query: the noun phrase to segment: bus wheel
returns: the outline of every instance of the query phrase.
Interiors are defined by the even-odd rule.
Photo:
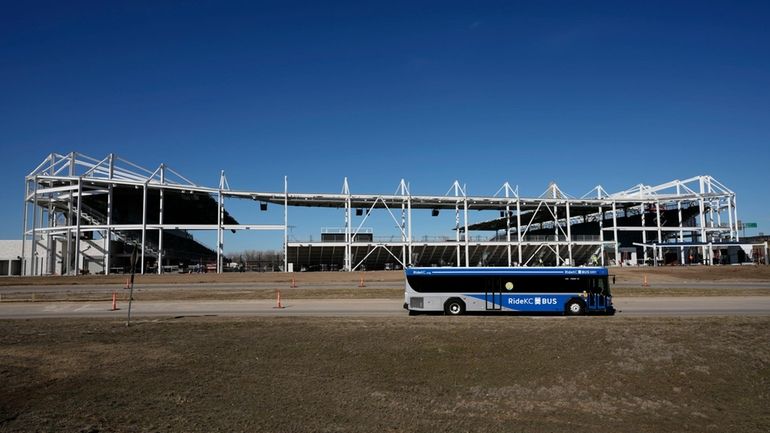
[[[457,316],[463,314],[465,310],[465,305],[463,301],[457,298],[453,298],[448,300],[445,304],[445,313],[449,315]]]
[[[583,303],[577,300],[572,300],[567,303],[565,311],[569,315],[581,315],[585,314],[585,308]]]

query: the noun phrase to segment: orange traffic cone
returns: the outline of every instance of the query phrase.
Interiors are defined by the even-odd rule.
[[[643,282],[642,286],[645,287],[649,287],[648,280],[646,275],[644,275],[643,278]]]
[[[294,277],[292,277],[291,282],[290,288],[291,286],[291,288],[295,288],[297,287],[296,282]]]
[[[282,305],[281,300],[280,290],[276,290],[276,301],[277,303],[275,307],[272,308],[281,309],[286,308]]]
[[[364,278],[365,277],[361,276],[359,285],[357,286],[360,287],[366,287],[365,285]]]
[[[126,278],[126,283],[125,281],[124,289],[129,289],[130,287],[130,279],[128,278]]]
[[[110,310],[114,311],[118,310],[117,305],[117,295],[115,291],[113,291],[112,298],[112,309]]]

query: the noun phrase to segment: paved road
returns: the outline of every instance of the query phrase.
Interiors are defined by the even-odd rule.
[[[682,316],[705,315],[770,315],[770,296],[727,296],[693,297],[614,297],[613,301],[621,316]]]
[[[727,290],[734,289],[770,289],[770,281],[720,281],[711,282],[697,281],[699,282],[657,283],[648,283],[649,288],[670,288],[677,289],[704,288],[723,289]],[[618,283],[610,286],[612,288],[638,288],[642,286],[642,282],[636,283]]]
[[[399,299],[349,299],[343,300],[317,299],[287,301],[284,309],[275,309],[275,301],[263,300],[221,301],[147,301],[135,302],[132,308],[132,317],[223,316],[402,316],[406,314]],[[742,297],[720,296],[716,297],[661,297],[615,298],[616,306],[620,311],[619,316],[667,316],[770,315],[770,296],[750,296]],[[0,319],[22,319],[76,317],[104,317],[125,318],[127,303],[121,303],[118,311],[110,311],[110,302],[28,302],[24,303],[4,302],[0,304]]]

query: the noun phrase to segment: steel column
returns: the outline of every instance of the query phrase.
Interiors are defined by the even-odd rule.
[[[728,215],[730,234],[730,239],[731,241],[735,239],[733,228],[734,224],[733,215],[733,208],[732,204],[733,200],[733,196],[729,196],[728,199]]]
[[[677,202],[678,215],[679,233],[679,243],[683,243],[684,241],[683,221],[682,214],[682,203],[680,199]],[[680,246],[680,264],[682,265],[686,264],[685,257],[684,247]],[[676,186],[677,196],[681,194],[680,188],[680,184],[678,181]]]
[[[713,197],[710,201],[708,219],[709,223],[709,227],[714,228],[714,214]],[[713,190],[710,176],[707,179],[707,190],[710,195],[713,193]],[[709,241],[713,241],[713,231],[709,240]],[[711,254],[711,248],[709,254]]]
[[[68,192],[69,197],[67,205],[68,206],[66,219],[67,221],[67,229],[66,236],[67,234],[66,253],[66,274],[70,275],[72,271],[72,256],[73,252],[72,245],[72,236],[71,227],[73,222],[72,219],[72,205],[73,197],[71,189],[69,193]],[[65,262],[64,257],[62,257],[63,263]],[[69,185],[72,185],[71,181]],[[65,273],[63,269],[63,274]]]
[[[352,205],[351,200],[351,196],[348,179],[346,176],[344,180],[345,208],[345,247],[344,270],[350,272],[352,269],[352,214],[351,209]]]
[[[571,225],[571,221],[570,204],[568,199],[566,205],[566,213],[567,235],[569,263],[569,266],[575,266],[573,259],[572,248]]]
[[[288,272],[288,176],[284,176],[284,272]]]
[[[74,254],[71,228],[68,228],[67,233],[67,274],[70,275],[73,273],[73,266]],[[67,222],[68,227],[72,227],[73,223],[73,203],[72,205],[73,197],[72,191],[70,188],[69,196]],[[68,171],[70,177],[74,177],[76,162],[76,156],[74,152],[69,153]],[[71,181],[69,185],[73,185]],[[76,263],[74,267],[77,267]]]
[[[26,253],[26,241],[28,236],[27,232],[28,224],[28,208],[29,186],[29,179],[25,178],[25,183],[23,203],[23,228],[22,237],[21,264],[20,262],[21,269],[20,271],[22,276],[29,275],[32,271],[27,271],[26,267],[28,263],[25,255]]]
[[[104,261],[105,271],[105,275],[109,275],[112,261],[111,259],[112,247],[111,241],[112,237],[112,230],[113,198],[113,184],[109,183],[108,187],[107,208],[107,224],[108,228],[105,230],[106,234],[105,241],[105,257]],[[108,159],[108,179],[112,180],[114,176],[114,154],[109,154]]]
[[[506,205],[506,238],[507,246],[506,244],[507,254],[507,261],[508,267],[512,267],[512,253],[511,234],[510,205],[510,201]]]
[[[407,191],[408,195],[407,202],[407,214],[408,218],[407,222],[408,244],[408,265],[414,265],[413,260],[413,247],[412,242],[413,244],[412,233],[412,217],[411,196],[411,192]]]
[[[402,201],[401,206],[401,222],[400,227],[402,246],[401,250],[402,264],[406,267],[407,261],[406,234],[406,205],[405,201]]]
[[[642,243],[646,245],[647,244],[646,227],[646,213],[645,204],[644,202],[640,204],[641,214],[642,239]],[[646,267],[648,259],[647,247],[645,246],[643,249],[643,263]]]
[[[561,258],[560,254],[559,243],[558,245],[560,235],[559,234],[559,230],[560,228],[558,222],[558,207],[557,203],[554,203],[553,213],[554,219],[554,234],[555,238],[554,240],[556,243],[554,248],[555,252],[556,259],[555,264],[556,266],[560,266]],[[556,192],[554,187],[553,195],[556,197]]]
[[[141,245],[141,257],[140,274],[143,275],[145,274],[145,259],[146,241],[147,219],[147,207],[148,185],[149,179],[143,184],[143,193],[142,216],[142,222]]]
[[[164,190],[163,185],[165,185],[165,164],[160,164],[160,176],[161,188],[159,188],[159,223],[161,226],[164,222]],[[159,226],[158,233],[157,274],[163,274],[163,228]]]
[[[467,197],[465,197],[463,201],[464,207],[464,224],[465,246],[465,266],[468,267],[470,266],[469,245],[468,220],[468,206]]]
[[[49,275],[54,273],[55,261],[55,247],[54,249],[55,241],[51,233],[46,233],[46,258],[45,273]],[[52,201],[50,199],[47,210],[47,227],[51,228],[54,226],[53,205]]]
[[[735,225],[736,229],[735,234],[735,241],[738,242],[740,241],[740,233],[739,229],[738,224],[737,203],[737,197],[733,196],[733,209]]]
[[[108,188],[107,203],[107,225],[108,227],[105,231],[104,248],[105,252],[104,257],[105,275],[110,275],[112,244],[111,246],[112,230],[111,228],[112,224],[113,200],[113,187],[111,183]]]
[[[523,258],[522,244],[521,221],[521,210],[520,205],[521,199],[517,196],[516,206],[517,214],[517,238],[518,260],[518,266],[522,266]]]
[[[75,251],[75,275],[80,275],[82,272],[82,268],[81,261],[82,257],[80,249],[81,228],[82,206],[82,197],[83,193],[82,182],[82,175],[78,179],[78,198],[77,203],[76,226]]]
[[[612,202],[613,224],[613,233],[614,237],[613,237],[615,244],[615,262],[616,266],[622,266],[622,259],[620,258],[619,245],[618,233],[617,218],[617,209],[616,202],[614,199]]]
[[[222,255],[223,251],[222,244],[223,231],[222,227],[223,221],[223,204],[222,189],[220,188],[218,192],[217,201],[217,258],[216,271],[218,274],[222,273]]]
[[[604,267],[605,265],[605,252],[604,235],[603,224],[604,216],[604,212],[602,206],[599,206],[599,224],[600,248],[600,256],[601,254],[600,260],[601,266]],[[599,191],[599,195],[601,194]]]
[[[700,240],[701,243],[705,243],[701,247],[701,255],[705,260],[706,254],[706,249],[705,242],[707,242],[706,236],[705,217],[705,211],[704,198],[705,188],[704,181],[703,177],[699,177],[699,192],[698,196],[699,214]]]
[[[36,232],[37,222],[37,209],[38,205],[37,198],[38,178],[37,176],[34,177],[33,194],[33,202],[32,225],[32,234],[31,257],[32,266],[31,269],[31,274],[35,276],[37,275],[38,262],[37,257],[38,256],[37,249],[37,236]]]
[[[456,254],[456,266],[459,267],[461,266],[461,262],[460,239],[460,232],[459,201],[455,203],[455,212],[456,210],[455,220],[456,244],[455,242]]]
[[[505,209],[506,223],[506,237],[507,261],[508,267],[512,267],[512,257],[511,232],[510,205],[510,200],[507,200]],[[510,187],[507,181],[504,185],[506,199],[510,199]]]
[[[659,244],[663,244],[661,225],[660,205],[661,207],[660,200],[656,200],[656,210],[657,232],[657,240]],[[662,260],[663,259],[662,254],[662,246],[660,250],[661,254],[657,255],[658,251],[655,251],[654,260],[656,265],[659,258]]]

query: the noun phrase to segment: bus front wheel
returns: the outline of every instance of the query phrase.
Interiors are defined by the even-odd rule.
[[[453,298],[448,300],[445,304],[445,313],[448,315],[458,316],[464,313],[465,309],[465,304],[461,299]]]
[[[577,300],[573,299],[567,303],[565,310],[568,315],[581,315],[585,314],[585,307],[583,303]]]

